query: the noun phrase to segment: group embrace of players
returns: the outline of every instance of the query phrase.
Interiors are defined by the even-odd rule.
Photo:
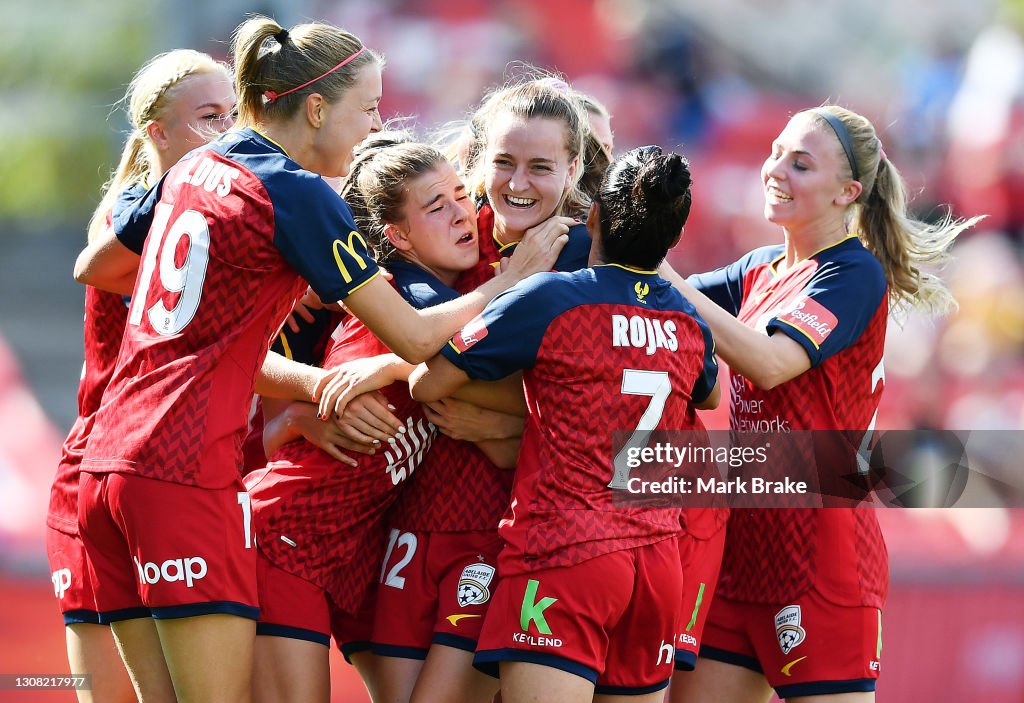
[[[81,701],[326,701],[330,697],[328,652],[333,637],[376,701],[514,701],[767,701],[773,690],[788,700],[872,701],[881,658],[881,611],[887,588],[887,554],[872,510],[625,507],[612,502],[616,431],[700,430],[698,410],[719,403],[717,354],[731,366],[732,423],[784,416],[793,429],[868,429],[884,384],[881,361],[889,303],[941,309],[951,302],[942,284],[919,265],[939,258],[969,221],[926,226],[907,216],[901,179],[867,119],[834,105],[796,113],[774,143],[762,169],[766,218],[784,229],[785,243],[755,250],[724,269],[683,279],[664,262],[691,210],[691,175],[686,158],[649,145],[613,157],[608,115],[599,104],[552,77],[521,80],[487,94],[447,153],[406,133],[382,131],[382,59],[341,28],[316,23],[287,28],[257,16],[235,30],[233,70],[194,50],[163,53],[139,71],[128,93],[133,133],[91,225],[75,278],[86,284],[85,363],[78,411],[52,491],[47,545],[74,673],[93,675]],[[665,344],[646,344],[646,330],[662,330]]]

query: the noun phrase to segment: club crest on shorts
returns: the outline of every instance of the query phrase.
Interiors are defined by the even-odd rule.
[[[457,588],[457,599],[460,607],[464,607],[486,603],[489,599],[491,594],[488,587],[495,573],[495,568],[485,563],[475,563],[464,567]]]
[[[791,605],[785,607],[776,614],[775,619],[776,632],[782,652],[787,655],[806,639],[806,631],[801,626],[801,609],[799,605]]]

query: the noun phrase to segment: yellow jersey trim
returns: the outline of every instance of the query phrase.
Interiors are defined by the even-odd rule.
[[[819,254],[829,249],[840,245],[852,238],[854,239],[858,238],[856,234],[847,234],[844,238],[834,243],[821,248],[813,252],[804,259],[805,260],[813,258]],[[770,269],[773,275],[779,276],[777,268],[778,263],[786,257],[785,251],[770,262]]]
[[[630,272],[639,274],[656,275],[659,273],[655,270],[646,270],[615,263],[609,263],[596,265],[593,268],[604,267],[616,267]]]
[[[279,338],[281,342],[285,357],[290,360],[294,360],[293,354],[288,343],[285,333],[283,331],[279,333]]]
[[[777,322],[785,324],[796,330],[806,337],[816,349],[820,349],[820,345],[808,334],[803,330],[795,325],[785,320],[780,319],[776,318]]]
[[[278,142],[274,140],[264,133],[254,128],[251,128],[253,132],[254,132],[276,146],[290,158],[291,158],[286,149]]]
[[[501,253],[507,249],[515,246],[521,242],[521,240],[514,241],[509,243],[503,243],[492,231],[492,238],[498,247],[498,252]]]
[[[374,274],[364,282],[351,289],[345,297],[347,297],[360,289],[369,283],[373,280],[380,275],[380,270],[378,267],[378,271],[374,272]]]

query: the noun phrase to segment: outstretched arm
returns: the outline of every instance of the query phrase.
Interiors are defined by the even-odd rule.
[[[667,265],[663,264],[658,272],[683,294],[694,306],[710,328],[714,338],[717,353],[731,368],[745,377],[761,390],[767,390],[796,377],[811,368],[811,361],[806,352],[800,345],[785,334],[765,335],[745,325],[701,293]]]
[[[464,325],[481,312],[492,298],[534,273],[550,270],[567,239],[567,232],[573,221],[568,218],[552,218],[527,234],[517,247],[508,267],[501,273],[474,291],[446,303],[422,310],[413,309],[389,284],[377,277],[349,295],[343,302],[347,309],[358,318],[383,342],[399,356],[412,363],[420,363],[430,358]]]

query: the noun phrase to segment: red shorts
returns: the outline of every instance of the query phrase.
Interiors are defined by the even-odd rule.
[[[274,565],[263,553],[257,552],[257,578],[259,594],[260,618],[257,627],[257,635],[283,637],[308,641],[329,646],[332,634],[347,661],[351,653],[368,649],[372,627],[373,605],[372,591],[357,614],[349,614],[335,607],[324,589],[301,577],[290,573]]]
[[[79,493],[79,522],[101,622],[107,623],[136,617],[173,618],[219,613],[257,619],[256,555],[248,494],[238,478],[234,486],[213,490],[120,473],[94,474],[82,472]]]
[[[638,695],[665,689],[673,672],[675,634],[678,627],[682,589],[678,540],[671,538],[650,545],[613,552],[574,565],[503,577],[483,628],[474,665],[486,673],[496,675],[498,661],[520,661],[540,664],[575,674],[594,683],[596,694]]]
[[[356,653],[370,650],[373,630],[374,610],[376,606],[377,590],[375,583],[369,589],[356,614],[349,613],[331,604],[330,609],[330,626],[331,632],[339,649],[348,663],[352,664],[350,656]]]
[[[873,691],[880,672],[881,644],[881,611],[872,607],[836,606],[825,599],[813,589],[791,603],[780,605],[746,604],[717,596],[712,603],[700,653],[701,657],[741,666],[764,674],[780,698]]]
[[[330,603],[324,589],[300,577],[285,571],[275,565],[261,552],[257,549],[257,579],[260,613],[256,631],[258,636],[276,636],[309,641],[329,646],[331,628]]]
[[[51,571],[51,579],[65,625],[80,623],[99,624],[99,614],[96,609],[96,603],[91,579],[88,571],[85,550],[81,537],[65,533],[49,527],[46,530],[46,548]]]
[[[695,667],[705,624],[718,579],[725,542],[726,529],[722,528],[710,539],[699,539],[689,536],[680,537],[680,555],[682,559],[683,581],[682,619],[676,644],[675,669],[683,671],[692,671]]]
[[[372,640],[374,654],[424,660],[428,650],[435,643],[471,652],[475,650],[484,618],[497,582],[495,566],[502,541],[495,530],[463,532],[404,532],[392,530],[388,550],[382,569],[382,581],[378,595]]]

